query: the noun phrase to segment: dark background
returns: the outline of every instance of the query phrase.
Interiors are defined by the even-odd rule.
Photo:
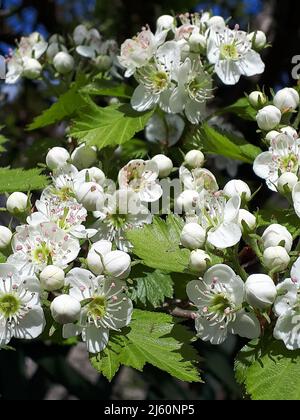
[[[289,0],[208,1],[202,3],[196,0],[161,0],[157,1],[135,0],[86,0],[82,1],[54,0],[2,0],[0,11],[0,53],[7,54],[17,38],[37,30],[46,36],[56,32],[64,34],[72,31],[77,24],[89,21],[107,37],[117,38],[120,43],[127,37],[131,37],[146,23],[153,27],[158,16],[162,14],[211,9],[217,14],[232,18],[232,24],[238,23],[246,30],[251,23],[251,29],[263,29],[267,34],[272,46],[263,52],[267,70],[261,78],[251,81],[244,79],[234,88],[219,87],[217,98],[219,105],[228,104],[255,88],[256,83],[276,89],[295,84],[291,77],[293,56],[300,55],[300,2]],[[0,351],[0,398],[5,400],[74,399],[197,399],[208,400],[241,399],[241,390],[234,380],[233,369],[234,356],[243,344],[233,338],[218,349],[199,342],[195,344],[205,360],[202,366],[205,385],[188,385],[175,380],[151,367],[147,367],[143,375],[124,367],[110,385],[89,367],[84,348],[70,349],[66,347],[36,343],[26,344],[16,343],[16,352]],[[35,141],[44,142],[45,151],[63,136],[63,131],[44,131],[31,134],[25,132],[26,125],[47,106],[47,101],[35,83],[27,82],[20,87],[8,87],[0,83],[0,124],[5,126],[5,134],[11,141],[8,154],[0,158],[2,167],[6,165],[31,167],[42,161],[42,157],[35,154]],[[238,128],[255,143],[255,127],[237,120]],[[251,167],[242,166],[243,177],[252,177]]]

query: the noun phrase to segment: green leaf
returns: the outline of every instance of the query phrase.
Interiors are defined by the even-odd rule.
[[[0,134],[0,153],[2,153],[6,151],[6,149],[2,146],[9,141],[8,140],[5,136],[4,136]],[[3,127],[1,126],[0,126],[0,132]]]
[[[166,222],[159,217],[155,217],[152,225],[147,225],[142,229],[131,230],[127,232],[127,237],[134,247],[133,251],[135,255],[142,259],[145,265],[152,268],[167,272],[182,273],[186,271],[189,264],[190,252],[186,249],[181,249],[179,245],[180,243],[180,236],[185,222],[179,217],[173,215],[169,215]]]
[[[110,381],[114,377],[121,365],[124,365],[142,371],[145,365],[148,363],[168,373],[174,377],[183,381],[190,382],[201,382],[201,380],[195,364],[199,359],[195,350],[189,343],[194,335],[180,324],[175,324],[172,317],[166,314],[135,310],[133,314],[132,321],[129,327],[122,334],[112,333],[107,347],[100,355],[91,355],[90,359],[93,367]]]
[[[150,118],[153,112],[140,113],[133,110],[129,104],[112,105],[105,108],[99,107],[91,101],[89,104],[73,122],[71,129],[71,135],[80,141],[92,146],[96,146],[100,149],[109,146],[114,146],[121,145],[132,139],[136,133],[142,131]]]
[[[80,90],[81,93],[86,94],[98,96],[106,96],[123,98],[130,99],[133,93],[133,89],[129,86],[125,84],[118,84],[113,81],[109,80],[102,79],[98,79],[91,83],[87,85]]]
[[[300,220],[293,210],[283,209],[278,209],[263,209],[256,213],[258,227],[267,227],[271,224],[279,224],[285,226],[295,239],[300,235]]]
[[[7,257],[3,254],[0,252],[0,264],[5,263],[7,259]]]
[[[248,98],[245,97],[238,100],[238,101],[231,105],[221,110],[218,114],[232,113],[245,120],[254,121],[256,120],[257,110],[250,105]]]
[[[221,132],[207,124],[204,124],[195,136],[194,141],[207,153],[216,154],[247,163],[252,164],[255,159],[262,151],[260,148],[249,143],[247,143],[245,139],[238,137],[231,133]]]
[[[21,170],[23,169],[14,169],[0,168],[0,193],[11,193],[17,191],[25,192],[44,189],[49,183],[48,177],[41,175],[41,170],[39,169]]]
[[[164,302],[166,298],[173,298],[173,283],[171,275],[162,272],[157,270],[155,271],[147,269],[146,267],[137,266],[132,268],[131,277],[134,281],[133,288],[132,286],[130,297],[133,301],[137,303],[141,303],[145,306],[151,305],[155,308],[160,307]]]
[[[131,141],[126,143],[122,146],[121,155],[122,161],[124,161],[128,162],[129,160],[136,159],[143,159],[147,156],[149,151],[147,142],[142,140],[136,139],[135,138],[130,140]]]
[[[54,124],[72,116],[80,109],[86,105],[86,100],[79,90],[82,85],[83,81],[79,81],[74,83],[72,87],[66,93],[62,94],[52,106],[43,112],[40,116],[36,117],[32,123],[28,126],[28,130],[32,131],[41,128]]]
[[[253,400],[300,400],[300,351],[289,351],[282,342],[273,340],[275,339],[267,335],[258,345],[256,341],[252,342],[241,351],[238,356],[235,367],[237,381],[244,385],[247,393]]]

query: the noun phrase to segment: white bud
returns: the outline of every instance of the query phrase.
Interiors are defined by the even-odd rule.
[[[113,62],[112,58],[108,55],[100,55],[95,59],[95,63],[98,70],[104,72],[109,70],[112,66]]]
[[[111,252],[112,248],[112,243],[108,241],[104,240],[103,240],[96,242],[91,248],[88,254],[87,259],[87,263],[89,268],[94,274],[99,275],[103,274],[104,270],[103,263],[103,259],[105,255]]]
[[[249,187],[244,181],[238,180],[232,180],[226,184],[223,191],[229,198],[233,198],[233,197],[238,195],[239,196],[247,201],[250,201],[252,195],[251,191]]]
[[[70,159],[70,155],[67,150],[61,147],[55,147],[51,149],[50,150],[46,157],[46,163],[49,169],[53,171],[54,171],[66,165]]]
[[[41,74],[42,70],[42,65],[37,60],[32,58],[24,57],[23,60],[23,76],[29,79],[33,79],[32,80],[39,78]]]
[[[208,20],[207,24],[209,28],[220,29],[220,30],[225,28],[226,27],[226,23],[223,17],[219,16],[213,16]]]
[[[266,137],[265,137],[268,142],[271,143],[272,143],[272,141],[276,139],[280,134],[280,132],[273,130],[268,133],[267,133]]]
[[[93,167],[88,169],[84,169],[78,174],[77,178],[79,179],[79,178],[83,180],[83,181],[92,182],[102,185],[103,185],[105,180],[106,180],[106,177],[103,171],[100,169],[96,167]]]
[[[53,60],[53,64],[57,72],[64,75],[69,73],[74,69],[75,63],[74,59],[69,53],[62,51],[55,56]]]
[[[262,31],[255,31],[257,32],[253,32],[248,35],[248,39],[252,42],[252,48],[257,51],[260,51],[266,47],[267,43],[267,39],[266,34]]]
[[[65,279],[65,275],[64,271],[60,268],[53,265],[49,265],[51,266],[47,266],[41,273],[40,276],[40,280],[42,288],[47,291],[52,292],[61,289],[64,285]]]
[[[295,89],[291,88],[286,88],[277,92],[277,93],[274,98],[274,105],[282,112],[291,111],[296,110],[299,104],[300,100],[298,92]]]
[[[189,266],[192,271],[194,271],[198,273],[202,273],[206,271],[207,265],[207,263],[211,261],[210,257],[205,251],[201,250],[196,250],[191,252]]]
[[[246,210],[242,209],[240,210],[239,211],[238,218],[238,222],[242,230],[244,229],[244,228],[243,224],[246,223],[250,230],[255,230],[257,222],[256,218],[253,214]]]
[[[72,162],[79,170],[91,167],[92,165],[96,163],[97,159],[97,149],[98,148],[94,147],[87,146],[83,144],[74,150],[71,156]]]
[[[179,214],[183,211],[187,213],[194,211],[199,200],[199,195],[197,191],[191,190],[185,190],[185,191],[181,193],[176,202],[177,206],[177,211],[178,209]]]
[[[266,105],[266,104],[268,100],[265,94],[259,91],[254,91],[249,95],[249,99],[248,97],[250,103],[253,107],[258,109]]]
[[[185,159],[185,163],[192,168],[201,168],[203,165],[205,160],[205,156],[204,155],[201,151],[197,150],[192,150],[186,154]]]
[[[49,44],[57,43],[58,44],[64,44],[65,42],[65,40],[63,36],[59,34],[55,34],[51,35],[51,36],[48,41]]]
[[[199,53],[205,51],[207,46],[207,40],[205,36],[199,33],[194,33],[190,36],[189,41],[189,43],[191,52],[195,53]]]
[[[8,197],[6,205],[8,212],[14,215],[18,215],[27,212],[28,209],[30,205],[29,199],[27,195],[23,193],[19,192],[15,192]]]
[[[125,279],[129,276],[131,269],[131,260],[130,256],[126,253],[121,251],[112,251],[104,256],[103,261],[104,268],[106,273],[110,276],[117,279]]]
[[[10,245],[12,238],[12,232],[8,228],[4,226],[0,226],[0,250],[2,250],[6,248]]]
[[[46,53],[47,59],[52,63],[55,56],[60,52],[67,52],[67,48],[63,45],[60,44],[56,42],[54,42],[49,45],[47,50]]]
[[[286,172],[281,175],[278,181],[278,191],[283,194],[285,194],[287,189],[289,192],[293,192],[292,191],[297,183],[298,183],[298,178],[295,173]]]
[[[159,177],[162,178],[168,177],[171,173],[173,169],[173,163],[171,159],[166,156],[162,154],[161,154],[154,156],[152,159],[152,161],[156,163],[158,167],[159,171]]]
[[[99,208],[104,204],[105,196],[104,198],[103,188],[99,184],[92,182],[86,182],[86,183],[75,185],[75,191],[78,202],[82,204],[88,211],[95,211]]]
[[[276,287],[271,277],[263,274],[258,274],[256,275],[251,275],[247,280],[245,284],[245,297],[247,302],[253,307],[262,310],[269,308],[274,302],[276,298],[277,294]]]
[[[257,122],[260,129],[266,131],[270,131],[274,129],[279,125],[281,121],[282,115],[280,111],[277,107],[270,105],[265,107],[259,111],[256,117]]]
[[[54,299],[50,307],[51,313],[54,320],[58,323],[63,325],[66,324],[73,323],[79,319],[81,311],[81,306],[79,302],[72,297],[68,295],[62,295]]]
[[[158,31],[169,30],[173,29],[175,26],[175,19],[173,16],[169,15],[161,15],[157,20],[157,27]]]
[[[264,246],[264,250],[270,247],[282,246],[283,241],[285,245],[283,245],[288,253],[291,252],[293,241],[292,235],[289,232],[285,227],[278,224],[273,224],[266,229],[262,237],[263,242]]]
[[[293,127],[287,126],[282,128],[281,127],[280,132],[289,136],[295,139],[298,139],[299,137],[297,130],[296,131]]]
[[[181,239],[181,244],[186,248],[192,250],[201,249],[205,243],[206,237],[206,233],[205,231],[199,224],[195,223],[189,223],[184,226],[184,227],[182,231],[180,239]]]
[[[285,248],[278,246],[276,247],[272,247],[268,248],[264,251],[263,258],[264,265],[265,265],[268,270],[277,269],[279,272],[285,270],[288,266],[290,262],[290,257]]]

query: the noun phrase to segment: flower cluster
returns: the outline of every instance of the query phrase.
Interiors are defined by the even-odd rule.
[[[223,18],[219,16],[212,16],[208,13],[191,15],[187,14],[179,16],[178,20],[171,16],[161,16],[158,20],[155,34],[146,26],[135,38],[126,40],[122,45],[119,60],[122,66],[126,69],[125,77],[134,76],[138,84],[131,101],[133,108],[141,112],[158,106],[165,112],[169,114],[182,114],[193,124],[198,124],[205,115],[207,102],[214,97],[213,73],[216,73],[221,81],[227,85],[233,85],[237,83],[242,75],[251,76],[263,73],[264,65],[258,52],[266,46],[267,42],[265,34],[261,32],[247,34],[237,27],[230,29],[226,24]]]

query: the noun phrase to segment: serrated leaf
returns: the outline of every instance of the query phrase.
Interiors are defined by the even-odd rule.
[[[129,104],[112,105],[104,108],[98,106],[91,101],[88,106],[73,121],[70,134],[81,142],[85,143],[92,146],[96,146],[100,149],[109,146],[114,146],[121,145],[132,139],[136,133],[142,131],[150,118],[153,112],[140,113],[133,110]]]
[[[285,226],[295,239],[300,235],[300,220],[293,210],[283,209],[263,209],[256,213],[258,227],[267,227],[273,224],[279,224]]]
[[[131,289],[130,297],[133,301],[137,303],[141,303],[145,306],[151,305],[155,308],[159,307],[164,303],[166,298],[173,298],[173,283],[171,275],[162,272],[157,270],[153,271],[144,267],[138,266],[134,267],[131,273],[131,277],[134,282],[133,286]]]
[[[14,169],[0,168],[0,193],[11,193],[17,191],[25,192],[29,191],[40,190],[44,188],[49,184],[49,180],[46,176],[41,174],[41,170],[39,169],[21,170],[23,169]]]
[[[282,342],[274,340],[275,339],[269,336],[263,339],[260,343],[252,342],[241,351],[238,356],[235,367],[237,380],[245,386],[247,394],[254,400],[300,400],[300,351],[289,351]]]
[[[133,89],[129,86],[125,84],[118,84],[113,81],[109,80],[102,79],[98,79],[91,83],[87,85],[80,90],[81,93],[88,94],[92,96],[106,96],[123,98],[130,99],[133,93]]]
[[[189,343],[193,336],[186,328],[179,324],[174,325],[174,321],[172,317],[166,314],[135,310],[133,314],[132,321],[129,327],[121,334],[113,333],[106,349],[100,355],[91,355],[90,359],[93,366],[96,370],[110,380],[114,377],[121,365],[124,365],[142,371],[144,367],[147,363],[152,365],[168,373],[176,378],[186,382],[201,382],[201,380],[195,364],[199,359],[195,350]]]
[[[130,140],[130,142],[125,143],[122,147],[121,153],[122,161],[127,161],[134,159],[144,159],[148,154],[149,153],[148,146],[147,142],[135,138]]]
[[[180,236],[185,222],[180,217],[173,215],[169,215],[166,222],[159,217],[155,217],[152,225],[147,225],[142,229],[131,230],[127,232],[127,237],[134,247],[133,251],[135,255],[142,259],[145,265],[152,268],[167,272],[182,273],[186,271],[189,264],[190,252],[186,249],[180,249]]]
[[[221,110],[218,114],[232,113],[245,120],[254,121],[256,120],[257,110],[250,105],[248,98],[245,97],[238,100],[238,101],[231,105]]]
[[[206,153],[215,154],[219,155],[243,162],[252,164],[255,159],[262,151],[260,148],[249,143],[245,139],[238,137],[231,133],[218,131],[218,130],[205,123],[194,137],[194,142],[197,143],[198,147],[202,147]]]

